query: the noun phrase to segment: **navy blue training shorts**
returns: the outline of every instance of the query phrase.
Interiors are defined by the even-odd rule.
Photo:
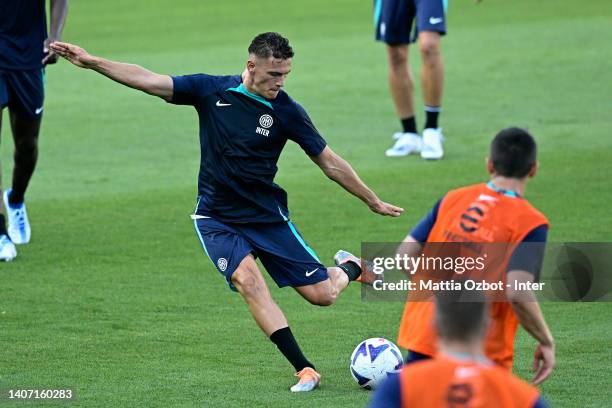
[[[4,70],[0,69],[0,109],[8,106],[11,111],[23,118],[32,120],[36,120],[42,117],[44,98],[44,73],[43,69],[26,70]]]
[[[291,286],[296,287],[314,284],[328,279],[327,269],[319,260],[315,253],[305,242],[291,221],[270,223],[226,223],[210,218],[199,218],[194,220],[194,225],[199,239],[206,253],[217,269],[224,277],[232,290],[236,290],[231,281],[231,276],[245,257],[250,253],[259,258],[262,264],[279,287]]]
[[[446,18],[447,0],[374,0],[374,21],[376,33],[376,40],[384,42],[390,45],[408,44],[415,41],[418,37],[418,32],[429,31],[439,32],[442,35],[446,34]],[[413,21],[417,20],[413,31]]]

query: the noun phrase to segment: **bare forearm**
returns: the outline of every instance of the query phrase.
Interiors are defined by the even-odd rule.
[[[389,216],[398,217],[404,211],[403,208],[384,202],[378,198],[374,192],[367,187],[348,163],[328,147],[327,145],[319,155],[310,157],[322,170],[327,177],[341,185],[346,190],[360,199],[367,204],[371,211],[384,216]]]
[[[160,97],[166,100],[171,100],[173,93],[173,81],[170,76],[157,74],[137,65],[118,62],[109,60],[89,54],[82,48],[76,45],[57,41],[50,44],[50,49],[55,53],[78,67],[94,70],[121,84],[137,89],[149,94]]]
[[[99,57],[94,57],[94,62],[90,68],[99,73],[117,82],[132,88],[154,95],[159,95],[153,88],[152,77],[160,75],[152,72],[136,64],[123,63],[109,60]]]
[[[412,235],[409,234],[398,247],[395,254],[403,258],[415,258],[419,256],[422,252],[423,248],[423,244],[415,239]],[[404,269],[404,273],[410,278],[416,273],[416,269]]]
[[[513,309],[520,323],[527,332],[541,344],[549,346],[554,345],[554,340],[545,320],[538,302],[534,300],[535,301],[519,302],[512,302]]]
[[[370,206],[379,199],[378,198],[373,191],[369,189],[352,168],[345,160],[338,156],[337,156],[333,163],[324,168],[325,175],[340,185],[346,190],[360,199]]]
[[[50,24],[49,37],[54,40],[59,40],[61,37],[65,23],[68,11],[68,0],[51,0],[51,7]]]

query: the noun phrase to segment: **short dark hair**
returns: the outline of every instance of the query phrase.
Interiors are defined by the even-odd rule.
[[[447,340],[466,341],[481,337],[485,330],[487,319],[487,305],[485,295],[480,291],[454,290],[437,291],[435,298],[436,310],[436,325],[440,338]]]
[[[268,58],[271,56],[278,59],[288,59],[293,57],[294,53],[292,48],[289,44],[289,41],[278,33],[274,32],[267,32],[258,35],[253,39],[248,49],[249,53],[261,58]]]
[[[522,178],[528,175],[531,169],[536,162],[537,148],[536,143],[533,137],[527,130],[516,127],[510,127],[500,131],[492,141],[490,151],[490,156],[495,172],[501,176],[515,178]]]

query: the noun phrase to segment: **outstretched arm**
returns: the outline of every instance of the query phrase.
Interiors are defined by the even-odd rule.
[[[84,49],[72,44],[59,42],[55,42],[50,45],[51,50],[75,65],[82,68],[91,69],[102,74],[115,81],[127,86],[164,99],[170,101],[173,95],[173,82],[171,76],[157,74],[137,65],[112,61],[99,57],[88,54]]]
[[[510,289],[507,292],[507,296],[520,323],[527,332],[539,343],[535,351],[533,364],[532,368],[535,372],[533,383],[537,385],[546,380],[552,372],[555,366],[555,346],[553,337],[543,315],[539,304],[532,291],[516,291],[512,289],[515,285],[514,282],[518,282],[525,283],[534,281],[534,275],[528,272],[519,270],[511,270],[507,276],[507,281],[511,283]]]
[[[49,35],[44,44],[43,49],[45,56],[42,61],[43,65],[52,64],[56,63],[58,58],[56,53],[49,49],[49,43],[60,40],[63,30],[68,11],[68,0],[50,0],[50,26]]]
[[[352,168],[350,164],[326,146],[322,152],[317,156],[310,156],[311,160],[319,166],[327,177],[341,185],[346,190],[360,199],[367,204],[370,209],[378,214],[397,217],[403,212],[402,208],[381,201],[372,190],[367,187]]]

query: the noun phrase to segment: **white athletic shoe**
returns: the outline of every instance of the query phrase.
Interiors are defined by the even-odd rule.
[[[308,392],[313,390],[319,387],[321,379],[321,375],[312,368],[310,367],[306,367],[294,375],[300,378],[299,382],[291,387],[290,390],[293,392]]]
[[[11,188],[4,191],[3,198],[6,211],[8,218],[8,233],[10,238],[14,244],[27,244],[30,240],[31,234],[31,230],[28,219],[25,204],[25,202],[15,208],[9,204],[8,198],[11,192]]]
[[[3,261],[8,262],[12,260],[16,257],[17,253],[16,248],[14,244],[6,234],[0,235],[0,260]]]
[[[422,143],[421,139],[419,135],[415,133],[403,133],[399,132],[394,134],[392,138],[396,141],[392,148],[386,150],[385,155],[388,157],[402,157],[408,155],[412,153],[417,153],[421,151],[421,147]]]
[[[442,142],[445,139],[440,128],[428,128],[423,130],[423,143],[421,151],[421,158],[428,160],[438,160],[442,158],[444,153],[443,151]]]

